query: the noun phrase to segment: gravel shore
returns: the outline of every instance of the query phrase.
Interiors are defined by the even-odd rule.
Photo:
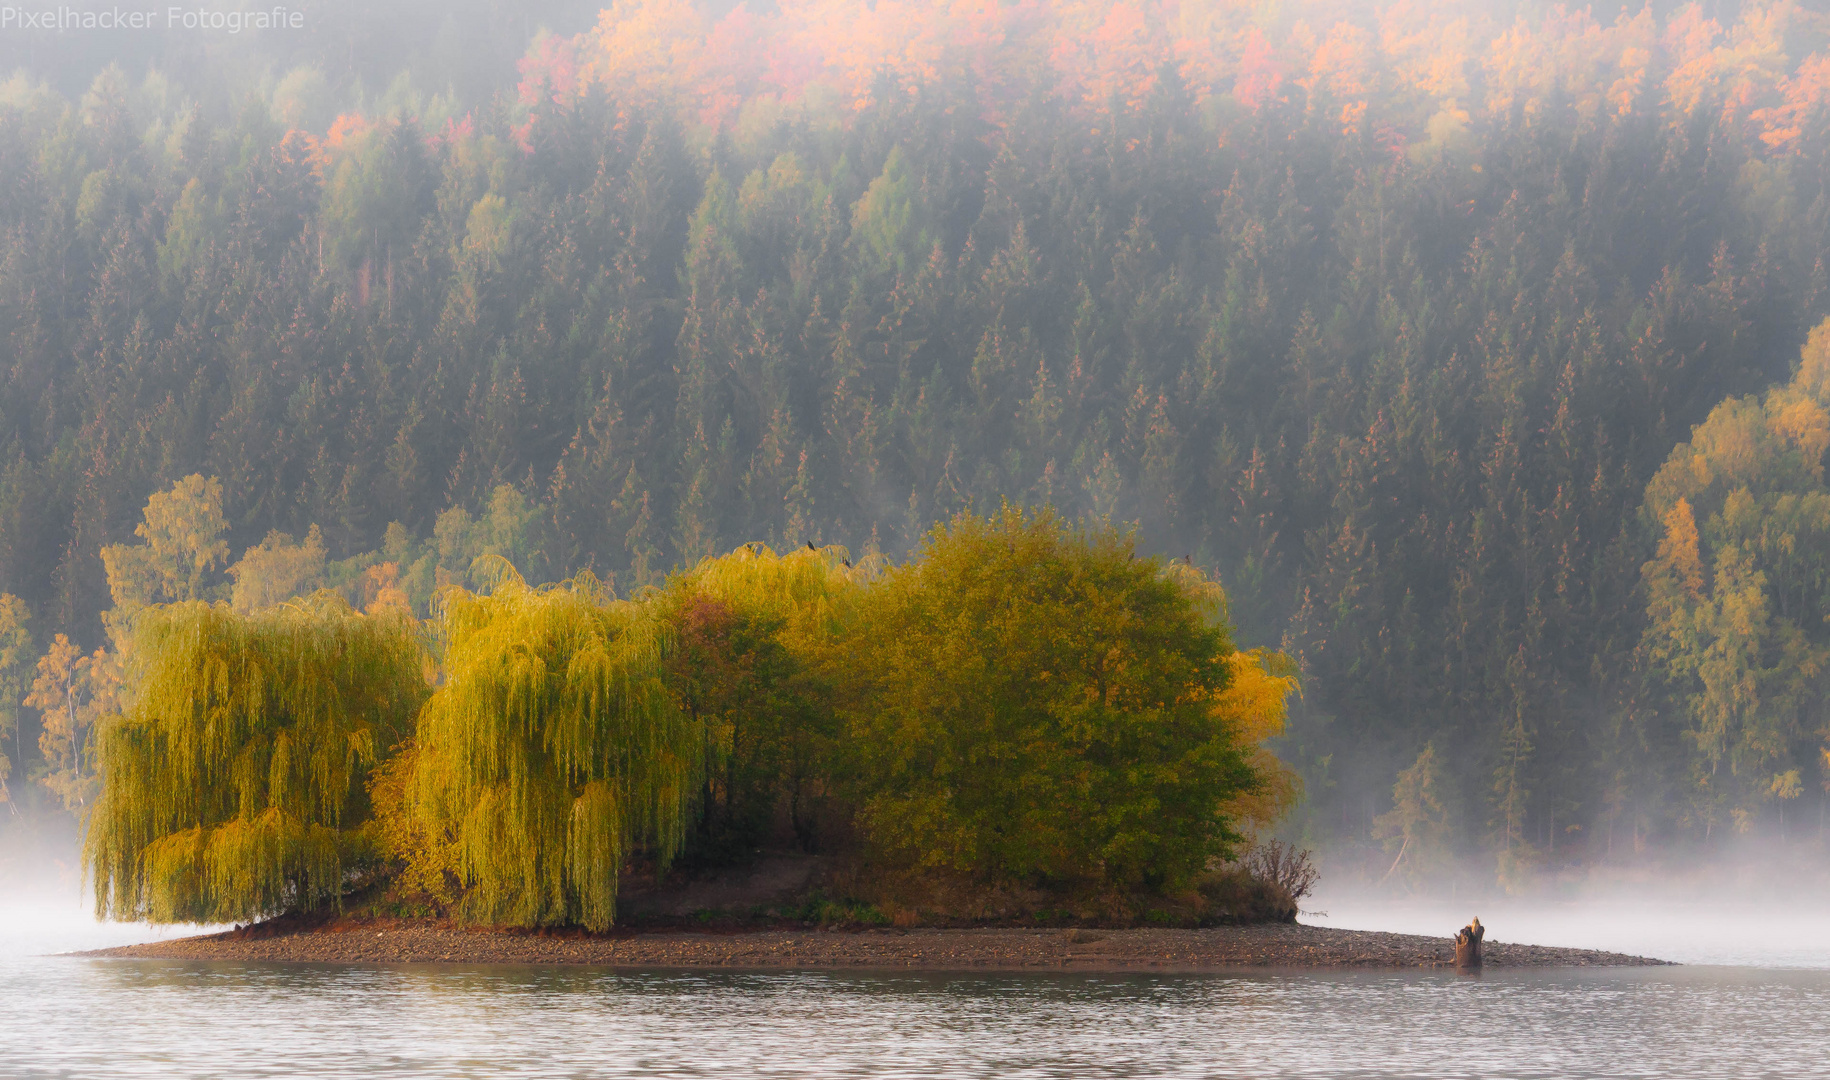
[[[779,929],[736,931],[634,931],[605,934],[515,932],[467,929],[434,920],[348,920],[327,927],[276,933],[264,927],[73,954],[82,956],[231,961],[362,963],[567,964],[629,967],[782,969],[1081,970],[1193,971],[1231,967],[1402,968],[1453,967],[1452,939],[1285,924],[1199,929]],[[1665,961],[1590,950],[1501,943],[1490,938],[1483,945],[1486,967],[1657,965]]]

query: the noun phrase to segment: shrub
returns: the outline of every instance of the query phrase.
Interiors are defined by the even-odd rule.
[[[1255,878],[1280,889],[1288,895],[1292,904],[1310,893],[1319,877],[1319,871],[1311,861],[1311,852],[1274,839],[1255,844],[1240,858],[1240,864]]]

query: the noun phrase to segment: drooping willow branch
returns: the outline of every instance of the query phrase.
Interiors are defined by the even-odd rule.
[[[412,620],[400,612],[359,615],[334,595],[324,594],[244,617],[222,605],[188,602],[148,609],[138,618],[128,654],[130,696],[126,712],[103,722],[98,735],[102,791],[88,825],[85,850],[100,916],[161,922],[253,920],[290,909],[310,909],[338,902],[350,864],[368,851],[366,774],[411,731],[412,718],[426,695],[423,655]]]
[[[680,711],[662,684],[661,665],[667,642],[666,626],[651,606],[610,599],[588,574],[553,588],[531,589],[511,574],[490,595],[450,592],[445,602],[446,681],[421,715],[411,795],[420,814],[455,842],[457,871],[466,889],[461,914],[470,921],[499,925],[577,924],[601,931],[614,920],[619,869],[629,853],[644,845],[664,864],[681,849],[704,764],[705,731]]]

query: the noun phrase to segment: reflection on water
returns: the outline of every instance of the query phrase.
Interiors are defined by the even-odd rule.
[[[586,969],[289,966],[44,958],[0,960],[0,1074],[12,1076],[829,1076],[833,1077],[1706,1076],[1800,1076],[1825,1068],[1830,1016],[1830,974],[1743,969],[1493,972],[1478,980],[1449,975],[1260,973],[1199,976],[1023,976],[620,972]]]

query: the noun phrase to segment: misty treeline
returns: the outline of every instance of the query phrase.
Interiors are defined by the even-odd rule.
[[[1280,731],[1294,667],[1287,656],[1232,648],[1221,587],[1191,566],[1137,554],[1135,536],[1007,506],[990,519],[958,514],[902,565],[802,547],[778,554],[757,543],[703,561],[630,599],[617,599],[591,574],[531,589],[500,556],[477,560],[483,590],[448,589],[434,623],[418,623],[398,590],[358,610],[333,590],[248,612],[191,598],[122,612],[123,711],[97,721],[99,788],[84,843],[99,913],[125,919],[224,923],[342,906],[347,896],[382,910],[447,913],[484,925],[610,927],[621,878],[631,865],[663,874],[678,856],[710,866],[749,863],[764,846],[823,853],[858,871],[841,895],[867,919],[1000,916],[1138,918],[1207,921],[1295,915],[1295,898],[1227,863],[1244,831],[1273,821],[1295,792],[1286,770],[1261,744]],[[156,563],[156,552],[115,548],[110,569],[136,554]]]
[[[254,88],[286,121],[323,128],[345,107],[384,111],[405,106],[438,117],[488,99],[505,81],[512,81],[529,41],[546,29],[568,31],[591,24],[599,5],[588,0],[391,0],[384,4],[352,0],[312,0],[242,8],[166,5],[138,9],[151,17],[151,25],[134,32],[82,25],[84,13],[112,16],[110,5],[82,2],[53,6],[41,24],[63,25],[63,32],[27,26],[18,16],[0,42],[0,72],[23,72],[73,99],[80,97],[98,72],[112,63],[145,79],[134,90],[146,121],[178,119],[189,102],[215,110],[230,109]],[[266,33],[251,29],[256,14],[277,17],[286,28]],[[225,25],[231,12],[243,16],[244,29],[232,31]]]
[[[780,5],[763,14],[620,2],[586,35],[536,41],[520,84],[460,118],[350,110],[320,129],[251,91],[233,112],[148,108],[132,80],[109,71],[76,103],[12,82],[0,128],[0,312],[9,364],[0,398],[0,586],[33,615],[19,688],[59,632],[80,655],[104,643],[105,547],[131,542],[148,497],[193,474],[220,479],[226,543],[197,569],[228,600],[230,561],[308,566],[263,594],[397,589],[421,615],[484,554],[501,554],[534,583],[588,571],[623,595],[743,541],[902,555],[936,519],[1003,500],[1138,524],[1144,548],[1187,559],[1224,579],[1241,641],[1283,648],[1301,662],[1304,691],[1278,752],[1303,775],[1307,799],[1288,828],[1416,875],[1453,850],[1497,853],[1503,874],[1754,830],[1817,835],[1825,801],[1820,382],[1792,382],[1809,329],[1830,313],[1826,23],[1797,4],[1659,5],[1620,13],[1460,4],[1296,5],[1279,15],[1190,2],[986,5],[976,16],[929,5]],[[54,771],[26,739],[15,777]]]

